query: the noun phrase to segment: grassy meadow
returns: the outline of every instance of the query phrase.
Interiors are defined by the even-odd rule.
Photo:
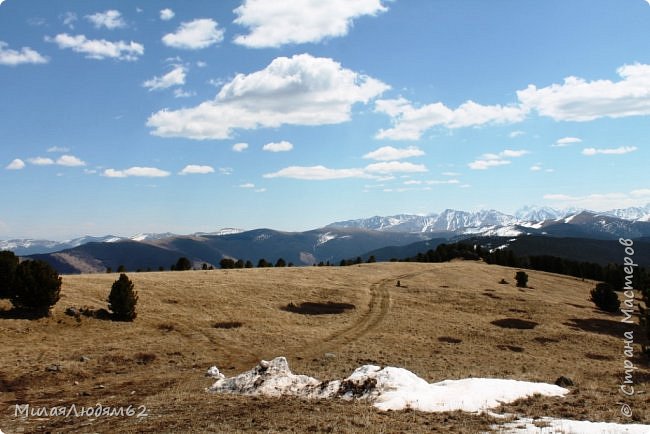
[[[516,269],[466,261],[435,264],[383,263],[338,267],[275,268],[173,272],[128,273],[139,295],[137,319],[131,323],[65,315],[66,307],[106,308],[106,299],[117,274],[64,275],[60,300],[48,318],[33,320],[11,318],[7,301],[0,304],[2,347],[0,357],[0,429],[6,432],[381,432],[481,432],[496,422],[490,416],[461,413],[379,412],[366,402],[316,401],[207,394],[204,389],[214,382],[204,374],[214,364],[229,377],[252,368],[260,360],[286,355],[293,372],[325,379],[344,378],[362,364],[404,367],[430,382],[471,377],[493,377],[552,383],[562,375],[575,382],[566,398],[533,398],[506,405],[501,411],[526,415],[623,422],[618,403],[622,398],[619,388],[623,378],[623,332],[633,327],[620,322],[621,316],[599,312],[588,299],[595,282],[529,270],[528,288],[516,288],[514,276]],[[147,406],[147,417],[43,417],[15,418],[15,403],[32,406]],[[282,308],[306,302],[351,304],[355,307],[337,314],[303,315]],[[650,424],[650,394],[643,393],[627,399],[633,409],[632,421]],[[649,366],[637,358],[634,378],[636,391],[647,391],[650,380]]]

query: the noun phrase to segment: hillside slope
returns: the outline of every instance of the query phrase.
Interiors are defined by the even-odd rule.
[[[12,318],[8,312],[0,313],[0,329],[6,351],[1,353],[0,400],[7,409],[15,401],[44,405],[146,405],[149,418],[99,418],[90,420],[55,418],[22,420],[0,413],[0,427],[8,432],[42,430],[56,431],[73,429],[97,432],[169,432],[200,431],[221,432],[298,431],[387,432],[429,432],[434,428],[466,433],[481,432],[497,421],[489,417],[458,413],[379,412],[364,403],[348,403],[342,400],[309,402],[292,399],[268,399],[205,394],[212,381],[203,374],[215,364],[229,377],[251,368],[260,360],[286,355],[294,371],[323,379],[345,377],[361,364],[405,367],[430,382],[471,377],[505,378],[553,383],[561,374],[575,381],[567,398],[535,398],[508,406],[503,411],[534,417],[543,416],[626,422],[618,411],[623,331],[633,329],[635,337],[642,336],[636,326],[621,324],[619,316],[597,312],[586,298],[595,283],[531,270],[528,289],[514,287],[515,269],[473,262],[458,261],[438,264],[386,263],[344,267],[319,267],[139,273],[131,275],[139,294],[138,317],[133,323],[119,323],[83,317],[79,322],[63,313],[67,306],[103,307],[115,274],[64,276],[61,301],[55,306],[52,317],[34,321]],[[304,315],[282,309],[289,303],[299,306],[302,302],[354,304],[340,314]],[[630,400],[636,422],[650,423],[650,397],[646,393]],[[646,391],[650,380],[648,367],[635,357],[635,388]],[[511,283],[498,284],[502,278]]]

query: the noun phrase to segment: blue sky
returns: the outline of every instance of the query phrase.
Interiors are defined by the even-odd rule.
[[[643,0],[548,0],[543,2],[504,0],[320,0],[158,1],[5,1],[0,4],[0,179],[4,194],[0,207],[0,238],[33,237],[60,239],[83,235],[211,231],[224,227],[307,230],[338,220],[401,213],[433,213],[449,208],[469,210],[492,208],[511,213],[525,205],[609,209],[650,204],[650,184],[647,175],[650,103],[650,3]]]

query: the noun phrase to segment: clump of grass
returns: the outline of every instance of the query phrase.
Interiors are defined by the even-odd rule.
[[[215,328],[223,329],[227,329],[240,328],[243,324],[244,323],[237,321],[225,321],[223,322],[217,322],[213,324],[214,329]]]
[[[170,332],[174,330],[175,330],[175,328],[174,324],[170,323],[162,323],[158,325],[158,329],[165,332]]]
[[[146,365],[156,360],[157,356],[153,353],[149,353],[139,352],[139,353],[134,354],[133,359],[136,363]]]

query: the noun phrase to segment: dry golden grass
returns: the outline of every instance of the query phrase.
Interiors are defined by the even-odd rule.
[[[625,422],[616,403],[623,397],[618,391],[623,375],[623,331],[630,327],[620,324],[620,316],[599,313],[587,299],[595,283],[529,270],[529,289],[514,287],[515,269],[462,261],[439,264],[383,263],[357,266],[199,271],[129,274],[139,294],[138,317],[132,324],[82,317],[80,321],[63,313],[67,306],[102,308],[116,274],[64,276],[61,299],[48,319],[0,319],[3,350],[0,354],[0,427],[7,432],[294,432],[481,432],[494,422],[488,417],[461,413],[429,414],[411,411],[382,413],[363,402],[350,404],[336,400],[316,401],[256,398],[207,394],[204,390],[213,382],[203,374],[214,364],[229,376],[248,370],[260,360],[286,355],[293,371],[322,379],[343,378],[363,363],[405,367],[429,381],[470,377],[496,377],[553,383],[562,374],[576,382],[567,398],[534,398],[506,406],[505,410],[532,416],[548,416]],[[148,418],[105,417],[95,419],[54,417],[21,419],[13,417],[15,403],[38,406],[147,406]],[[356,308],[334,315],[301,315],[281,309],[291,302],[353,303]],[[648,393],[626,400],[634,407],[634,420],[650,424]],[[649,367],[637,359],[636,390],[645,391],[650,380]],[[530,329],[501,328],[491,322],[511,318],[537,323]],[[55,373],[47,370],[53,364],[61,367]],[[497,283],[503,278],[511,282],[506,285]]]

